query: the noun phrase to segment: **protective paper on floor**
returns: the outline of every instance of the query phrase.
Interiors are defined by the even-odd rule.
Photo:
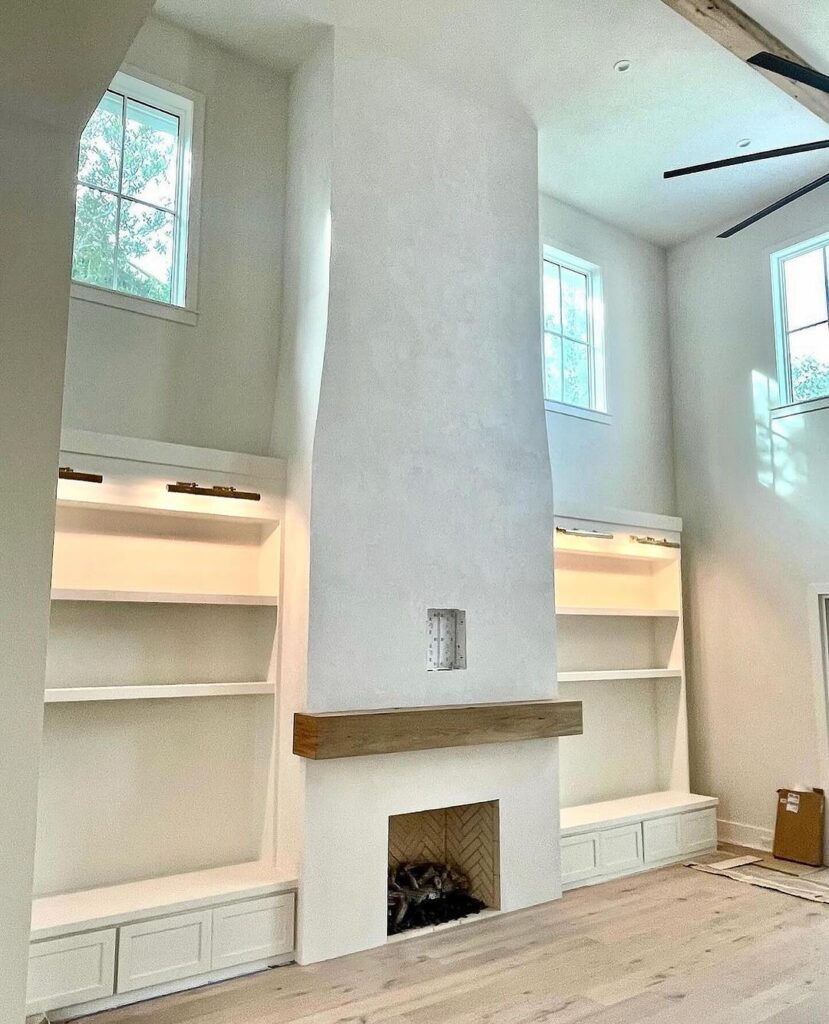
[[[743,856],[709,864],[697,862],[687,862],[686,866],[703,872],[771,890],[795,897],[818,903],[829,904],[829,886],[808,878],[794,878],[761,866],[761,857]]]

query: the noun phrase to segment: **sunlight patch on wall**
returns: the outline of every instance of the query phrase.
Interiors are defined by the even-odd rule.
[[[779,404],[779,389],[777,381],[754,369],[752,373],[752,385],[758,482],[781,498],[792,501],[798,492],[803,490],[808,484],[808,457],[802,443],[804,420],[802,416],[787,416],[782,419],[773,419],[771,413]]]
[[[772,407],[776,403],[777,383],[755,369],[752,373],[752,388],[757,459],[757,476],[759,484],[769,489],[774,489],[774,461],[770,412]]]

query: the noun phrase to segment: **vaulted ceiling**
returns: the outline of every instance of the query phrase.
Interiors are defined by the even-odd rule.
[[[327,24],[346,25],[366,33],[377,45],[451,77],[489,102],[525,108],[538,126],[540,189],[661,244],[669,245],[701,231],[723,226],[829,169],[829,155],[807,154],[664,182],[661,171],[676,166],[829,137],[829,126],[657,0],[234,0],[157,0],[158,14],[287,73],[312,49]],[[818,68],[829,72],[829,3],[823,0],[742,0],[743,8]],[[613,67],[621,59],[630,60],[630,70],[620,74]],[[737,149],[737,140],[750,138],[748,150]]]

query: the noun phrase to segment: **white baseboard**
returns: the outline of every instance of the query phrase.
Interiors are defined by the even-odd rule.
[[[773,844],[773,831],[755,826],[742,823],[718,819],[717,824],[719,841],[747,847],[763,851],[770,852]]]

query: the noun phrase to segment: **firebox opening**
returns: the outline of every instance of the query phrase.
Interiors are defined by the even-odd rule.
[[[499,818],[498,800],[389,816],[388,871],[388,934],[392,935],[418,928],[439,924],[476,914],[485,909],[500,909]]]

